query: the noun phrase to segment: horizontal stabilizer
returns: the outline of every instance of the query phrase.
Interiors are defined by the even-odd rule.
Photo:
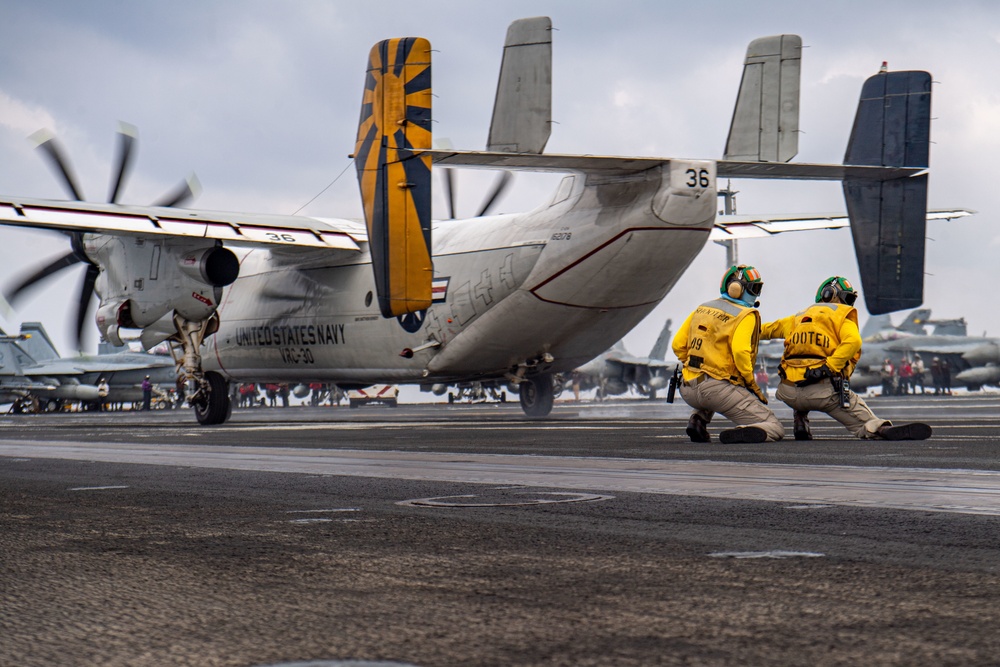
[[[551,132],[551,88],[552,66],[551,21],[547,16],[515,20],[508,29],[488,140],[488,150],[519,153],[542,153]]]
[[[510,153],[493,151],[466,151],[435,149],[420,152],[421,156],[430,156],[436,166],[536,171],[597,173],[606,176],[634,174],[668,164],[672,158],[559,154]],[[921,173],[922,168],[909,168],[800,163],[765,163],[741,161],[717,161],[717,175],[721,178],[779,179],[800,180],[824,180],[837,181],[852,177],[879,180],[885,180],[904,177]]]
[[[782,215],[718,215],[709,239],[713,241],[720,241],[750,238],[761,238],[787,232],[845,228],[850,226],[850,219],[845,213],[816,213],[814,214]],[[957,209],[928,209],[926,216],[926,220],[951,220],[973,215],[975,210]]]
[[[798,35],[779,35],[756,39],[748,46],[742,78],[724,154],[727,160],[766,162],[788,162],[798,153],[799,102],[802,41]]]

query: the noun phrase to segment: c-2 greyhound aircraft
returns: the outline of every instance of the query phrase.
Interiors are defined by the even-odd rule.
[[[815,220],[790,216],[736,221],[731,232],[716,210],[718,177],[842,180],[868,310],[874,314],[918,306],[922,301],[931,85],[926,71],[879,72],[866,81],[843,165],[789,164],[797,149],[800,37],[782,34],[750,43],[723,160],[543,154],[551,116],[551,21],[541,17],[515,21],[508,30],[487,151],[431,150],[431,47],[425,38],[394,38],[375,44],[370,54],[354,157],[364,206],[365,224],[343,219],[215,212],[172,207],[180,195],[151,208],[116,204],[131,153],[132,135],[125,133],[108,204],[85,203],[56,144],[49,139],[40,145],[57,166],[75,202],[0,197],[0,224],[57,229],[71,237],[72,251],[20,282],[14,293],[76,261],[87,265],[78,323],[94,291],[101,298],[95,319],[103,339],[119,343],[122,329],[140,329],[144,344],[170,341],[189,402],[201,424],[222,424],[230,413],[227,382],[332,382],[345,389],[377,383],[443,383],[500,380],[518,383],[521,404],[528,416],[546,416],[553,406],[552,375],[582,366],[634,328],[668,293],[714,232],[735,236],[768,223],[816,228]],[[431,165],[566,172],[551,200],[531,212],[431,222]]]

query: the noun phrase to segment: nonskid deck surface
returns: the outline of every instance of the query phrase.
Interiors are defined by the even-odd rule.
[[[959,397],[902,397],[869,401],[876,413],[899,422],[918,418],[934,426],[934,438],[925,442],[867,442],[850,439],[836,422],[813,416],[814,441],[732,445],[690,443],[684,434],[687,408],[658,401],[558,402],[549,420],[529,420],[512,404],[237,410],[227,425],[199,428],[187,412],[11,416],[0,419],[0,573],[7,640],[0,649],[0,663],[31,664],[266,664],[311,660],[378,659],[418,665],[503,664],[738,664],[990,662],[1000,647],[995,628],[1000,576],[1000,398],[971,394]],[[791,414],[778,407],[790,435]],[[714,437],[726,425],[722,419],[710,426]]]

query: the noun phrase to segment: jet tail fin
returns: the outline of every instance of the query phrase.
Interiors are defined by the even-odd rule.
[[[799,104],[802,41],[800,36],[788,34],[759,38],[750,43],[747,50],[743,74],[724,154],[726,160],[750,162],[787,162],[797,154],[798,146]]]
[[[912,311],[901,324],[896,327],[898,331],[922,335],[926,334],[925,325],[931,317],[932,312],[930,309],[920,308]]]
[[[871,315],[867,320],[865,324],[861,329],[860,334],[864,341],[884,330],[894,328],[889,314],[882,314],[880,315]]]
[[[672,336],[672,319],[667,319],[665,325],[650,352],[649,358],[655,360],[664,360],[668,349],[670,345]]]
[[[508,28],[490,128],[487,151],[542,154],[551,130],[552,24],[550,17],[533,17],[514,21]]]
[[[431,158],[414,152],[431,148],[431,54],[429,41],[422,38],[396,38],[377,43],[370,53],[355,153],[355,160],[363,202],[380,311],[384,317],[395,317],[424,310],[430,306],[433,271],[431,256]]]
[[[919,306],[923,300],[923,279],[928,180],[925,173],[916,176],[884,180],[845,177],[843,186],[866,304],[870,314],[880,314]],[[879,72],[864,83],[844,165],[921,168],[928,168],[931,91],[930,73],[919,71]]]
[[[20,334],[29,336],[19,343],[20,347],[36,361],[41,362],[60,358],[59,353],[41,322],[23,322],[20,328]]]

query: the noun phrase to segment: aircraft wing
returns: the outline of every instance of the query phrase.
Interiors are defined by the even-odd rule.
[[[348,220],[285,215],[245,214],[165,207],[144,207],[64,201],[0,197],[0,224],[7,225],[73,231],[150,236],[158,235],[217,239],[233,246],[274,246],[320,248],[356,252],[360,250],[359,244],[368,241],[365,223]]]
[[[605,359],[606,362],[626,366],[657,368],[672,368],[677,362],[669,363],[668,361],[628,356],[613,356]]]
[[[922,345],[911,339],[907,350],[925,355],[961,355],[983,345],[982,339],[974,342],[959,344]]]
[[[844,213],[834,214],[819,213],[810,215],[766,216],[731,215],[718,215],[715,226],[708,238],[713,241],[766,237],[784,232],[823,229],[837,229],[851,226],[849,218]],[[968,209],[930,209],[927,213],[927,220],[950,220],[972,215],[976,212]]]
[[[23,369],[25,376],[48,376],[77,375],[96,372],[103,373],[108,373],[131,370],[141,370],[169,366],[173,366],[173,361],[168,357],[152,356],[147,362],[135,361],[109,361],[97,359],[76,359],[72,358],[56,359],[40,363]]]

